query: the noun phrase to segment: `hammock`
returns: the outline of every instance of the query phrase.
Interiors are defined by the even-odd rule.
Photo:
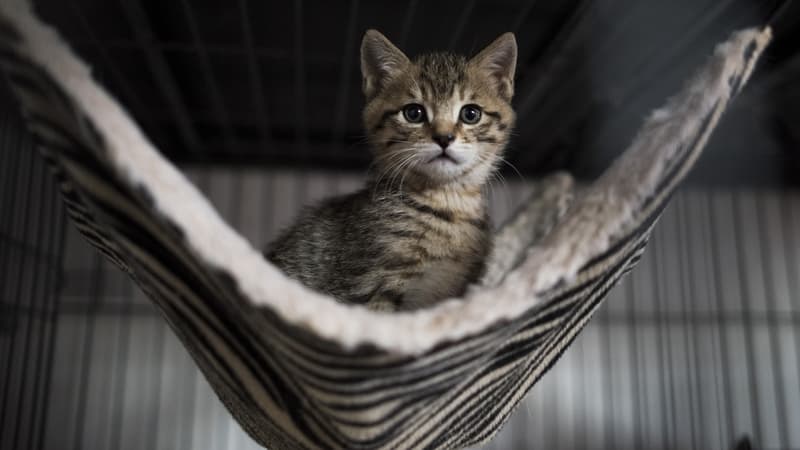
[[[581,330],[611,288],[638,261],[654,225],[675,188],[693,164],[732,97],[739,92],[771,36],[770,28],[742,30],[717,47],[713,55],[676,97],[650,115],[625,153],[592,185],[577,191],[568,175],[558,174],[539,182],[534,193],[515,216],[498,231],[485,279],[462,299],[450,299],[430,309],[391,315],[339,303],[286,277],[228,225],[183,175],[157,152],[117,102],[92,80],[89,70],[52,30],[39,22],[22,0],[0,0],[0,65],[18,99],[41,152],[52,167],[72,221],[91,244],[135,280],[163,314],[232,415],[257,443],[272,448],[350,447],[354,448],[405,447],[453,448],[481,444],[495,435],[536,381],[553,365]]]

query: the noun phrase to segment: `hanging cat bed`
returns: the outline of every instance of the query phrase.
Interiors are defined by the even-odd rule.
[[[732,97],[740,91],[771,35],[770,28],[739,31],[723,44],[678,95],[650,115],[628,149],[602,176],[585,189],[575,190],[569,175],[555,175],[538,183],[533,195],[498,233],[485,279],[462,299],[452,299],[430,309],[392,314],[375,312],[339,303],[286,277],[228,225],[185,177],[157,152],[119,104],[92,79],[88,69],[52,30],[35,18],[24,1],[0,0],[0,64],[21,105],[27,122],[42,154],[53,168],[73,223],[95,247],[140,285],[164,315],[229,411],[256,442],[271,448],[340,447],[461,447],[483,443],[495,435],[534,383],[553,365],[594,313],[607,292],[637,262],[654,225],[674,189],[693,164]]]

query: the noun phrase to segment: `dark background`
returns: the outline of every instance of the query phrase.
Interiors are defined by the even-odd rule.
[[[635,1],[631,0],[569,1],[538,0],[362,1],[299,0],[294,2],[195,0],[155,1],[43,0],[35,2],[39,13],[58,28],[93,68],[97,77],[125,105],[155,143],[172,160],[185,164],[260,165],[363,171],[369,162],[360,123],[362,105],[358,53],[361,36],[367,28],[378,28],[410,55],[438,49],[473,54],[505,30],[516,32],[520,50],[515,104],[520,118],[508,159],[526,176],[567,168],[583,178],[593,177],[624,148],[647,113],[660,105],[724,38],[735,29],[763,24],[783,1],[771,0]],[[795,123],[800,107],[799,71],[800,4],[789,4],[774,22],[776,38],[747,89],[717,131],[691,182],[710,184],[784,185],[800,183],[800,131]]]

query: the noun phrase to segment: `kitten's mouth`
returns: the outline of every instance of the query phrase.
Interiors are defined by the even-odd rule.
[[[442,162],[449,162],[455,164],[459,164],[459,162],[449,154],[446,150],[442,150],[440,153],[434,156],[427,161],[427,163],[431,163],[439,161]]]
[[[425,153],[430,152],[424,158],[420,160],[420,164],[416,166],[414,170],[418,170],[424,177],[432,180],[445,181],[450,180],[461,175],[470,162],[469,154],[462,154],[459,148],[451,148],[443,149],[439,148],[428,148]]]

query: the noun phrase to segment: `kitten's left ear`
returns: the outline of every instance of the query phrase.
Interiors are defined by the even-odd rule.
[[[510,100],[513,95],[514,89],[514,78],[517,56],[517,44],[513,33],[507,32],[499,37],[470,60],[470,64],[479,71],[494,81],[500,95],[507,100]]]
[[[364,35],[361,46],[361,66],[363,81],[363,91],[367,99],[371,98],[393,78],[404,72],[410,63],[405,54],[395,46],[382,34],[374,29],[370,29]]]

